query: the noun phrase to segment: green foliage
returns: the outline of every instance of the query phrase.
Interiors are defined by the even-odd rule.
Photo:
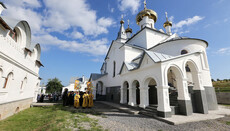
[[[69,131],[78,129],[81,130],[90,130],[94,131],[96,130],[100,131],[104,129],[102,127],[98,125],[98,121],[94,119],[90,118],[84,113],[80,113],[72,111],[69,107],[64,107],[60,105],[54,105],[56,106],[44,107],[35,107],[28,109],[25,110],[21,112],[4,120],[0,121],[0,130],[3,131],[33,131],[31,130],[42,131],[52,130]],[[84,129],[84,124],[85,124],[89,125],[89,129]]]
[[[46,87],[46,92],[48,93],[52,93],[56,92],[57,93],[61,93],[63,85],[62,85],[60,80],[59,79],[55,77],[54,79],[49,79],[47,84]]]
[[[216,92],[230,92],[230,80],[228,79],[223,79],[225,80],[214,81],[212,82],[214,87],[215,87]]]

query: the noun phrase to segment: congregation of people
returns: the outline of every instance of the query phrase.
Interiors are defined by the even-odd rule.
[[[94,106],[93,104],[93,100],[94,96],[92,93],[93,92],[88,91],[84,92],[72,91],[68,92],[68,88],[67,90],[66,88],[62,96],[63,102],[63,106],[74,106],[76,108],[82,107],[83,108],[90,108]]]

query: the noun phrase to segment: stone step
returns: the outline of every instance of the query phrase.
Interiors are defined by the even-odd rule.
[[[157,113],[144,112],[139,112],[139,114],[140,114],[151,117],[157,116]]]
[[[157,112],[157,109],[145,108],[147,109],[143,109],[143,111],[153,112]]]

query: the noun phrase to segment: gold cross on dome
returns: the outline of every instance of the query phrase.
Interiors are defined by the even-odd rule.
[[[144,0],[144,9],[146,9],[146,0]]]
[[[166,19],[168,21],[167,11],[166,13],[165,11]]]
[[[123,16],[124,17],[122,13],[121,18],[121,20],[123,20]]]
[[[128,18],[127,23],[128,21],[128,25],[129,27],[129,22],[130,22]]]

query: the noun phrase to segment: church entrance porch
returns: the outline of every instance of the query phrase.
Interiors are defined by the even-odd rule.
[[[190,97],[188,91],[187,83],[186,79],[184,79],[182,71],[179,67],[175,66],[170,66],[167,72],[167,76],[169,88],[169,92],[170,106],[172,106],[173,107],[172,114],[178,114],[187,115],[191,115],[192,113],[192,106]]]
[[[130,87],[129,88],[129,100],[128,104],[132,106],[136,106],[140,104],[140,86],[139,81],[135,80],[132,82],[132,86]]]
[[[192,109],[193,113],[200,113],[207,114],[208,112],[207,101],[205,91],[203,86],[201,85],[200,78],[201,77],[198,71],[198,69],[195,63],[191,61],[187,61],[189,62],[186,62],[185,67],[187,79],[188,89],[191,100],[192,105]]]

